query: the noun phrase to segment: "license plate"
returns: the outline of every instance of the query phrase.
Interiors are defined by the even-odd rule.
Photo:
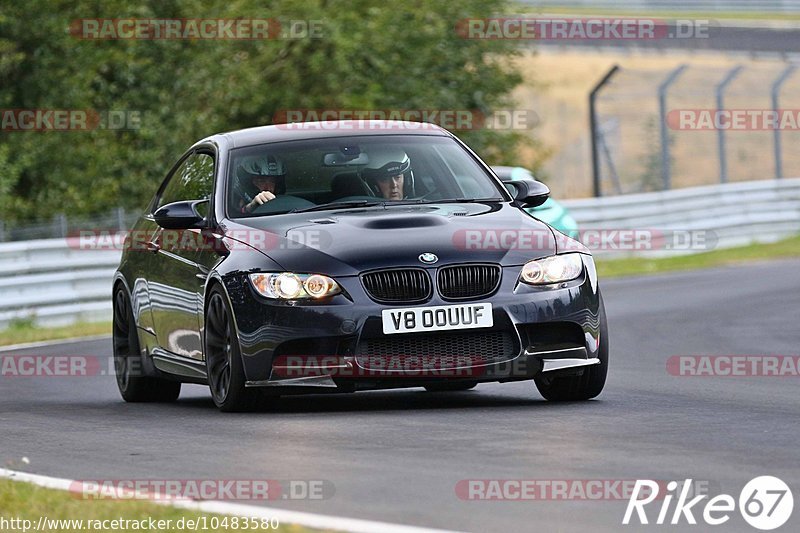
[[[410,308],[392,309],[382,310],[383,333],[387,334],[462,329],[485,328],[493,326],[492,306],[489,302],[479,304],[466,304]]]

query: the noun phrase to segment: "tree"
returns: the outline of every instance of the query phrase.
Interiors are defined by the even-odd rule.
[[[512,41],[463,39],[454,31],[459,20],[502,13],[505,0],[470,0],[455,2],[352,0],[201,1],[151,0],[134,7],[121,0],[2,1],[0,20],[0,109],[52,109],[125,110],[140,114],[138,129],[76,132],[0,132],[0,216],[7,221],[47,220],[56,212],[93,215],[118,205],[136,209],[144,206],[170,166],[192,142],[212,133],[271,123],[277,112],[289,109],[409,109],[490,110],[513,107],[508,92],[522,80],[508,65],[518,49]],[[243,40],[85,40],[69,33],[70,22],[84,17],[111,18],[217,18],[278,19],[285,27],[292,21],[314,21],[323,35],[314,38]],[[458,133],[476,150],[496,163],[510,162],[522,134],[483,129]]]

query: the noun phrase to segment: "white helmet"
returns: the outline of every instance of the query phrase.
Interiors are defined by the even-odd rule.
[[[405,151],[399,148],[383,146],[374,148],[368,152],[369,161],[362,172],[364,177],[370,179],[374,179],[389,178],[406,172],[411,168],[411,163],[409,158]]]
[[[369,161],[362,170],[362,177],[373,190],[377,189],[377,180],[386,179],[399,175],[404,175],[408,172],[408,177],[404,183],[404,196],[414,196],[414,181],[410,158],[403,149],[395,146],[377,146],[367,150]]]

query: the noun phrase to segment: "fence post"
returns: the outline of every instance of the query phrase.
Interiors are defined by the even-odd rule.
[[[615,73],[619,70],[619,65],[614,65],[595,86],[590,93],[589,98],[590,129],[592,160],[592,165],[594,196],[601,197],[601,183],[599,159],[597,140],[596,97],[601,88],[607,84]]]
[[[63,213],[59,213],[54,216],[53,223],[53,238],[59,238],[57,237],[66,238],[68,231],[67,222],[67,216]]]
[[[667,92],[670,87],[689,66],[685,64],[682,64],[670,72],[658,88],[660,124],[661,154],[661,168],[663,187],[664,191],[671,189],[671,162],[670,157],[669,134],[667,124],[667,115],[666,104]]]
[[[771,98],[772,108],[775,113],[779,113],[779,102],[780,90],[782,86],[794,72],[796,68],[796,65],[789,65],[774,82],[771,88]],[[774,147],[775,169],[776,179],[781,179],[783,176],[782,157],[781,136],[780,127],[776,127],[773,132],[774,138]],[[780,123],[780,117],[778,117],[778,123]]]
[[[118,207],[116,211],[117,211],[118,226],[119,231],[123,231],[127,229],[126,227],[125,218],[125,211],[124,207]]]
[[[727,72],[724,78],[716,87],[716,91],[717,115],[724,109],[724,92],[727,87],[736,77],[743,70],[743,66],[736,66]],[[720,165],[720,182],[724,183],[728,182],[726,152],[724,128],[718,127],[718,154]]]

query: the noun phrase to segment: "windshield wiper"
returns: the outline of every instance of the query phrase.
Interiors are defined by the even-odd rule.
[[[316,211],[341,208],[366,207],[370,207],[384,204],[384,201],[360,200],[354,200],[352,201],[338,201],[321,204],[306,208],[298,209],[294,209],[288,212],[291,213],[299,213]]]
[[[387,201],[386,204],[387,207],[395,206],[410,205],[433,203],[432,201],[421,199],[407,199],[403,200],[399,200],[395,201],[396,200]]]
[[[492,198],[463,198],[447,199],[443,199],[430,202],[432,203],[470,203],[493,202],[499,202],[506,201],[502,198],[498,197]]]
[[[386,207],[402,205],[421,205],[445,203],[468,203],[491,202],[505,201],[501,198],[464,198],[448,199],[428,200],[419,198],[417,199],[411,199],[396,201],[386,201]]]

